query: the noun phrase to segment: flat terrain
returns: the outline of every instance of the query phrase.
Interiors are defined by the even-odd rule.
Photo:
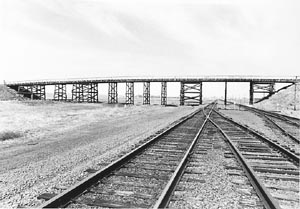
[[[20,207],[37,206],[42,202],[36,198],[40,193],[49,192],[59,193],[83,178],[90,174],[84,171],[89,168],[98,169],[111,162],[121,155],[133,149],[136,144],[178,119],[196,110],[196,108],[190,107],[135,106],[131,106],[96,104],[82,104],[35,101],[20,102],[16,101],[1,101],[0,106],[0,135],[2,139],[0,143],[0,188],[0,207]],[[4,140],[5,135],[16,137],[11,139]]]

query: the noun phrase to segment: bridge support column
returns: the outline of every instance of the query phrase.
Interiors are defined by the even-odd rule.
[[[252,104],[257,103],[267,98],[271,95],[272,95],[275,90],[274,85],[275,87],[275,83],[270,83],[254,82],[250,82],[250,99],[249,104]],[[258,98],[255,98],[255,94],[264,94]]]
[[[98,101],[98,84],[96,83],[90,83],[84,84],[80,83],[78,84],[73,84],[72,91],[72,101],[81,102],[97,103]]]
[[[45,89],[45,85],[33,85],[32,88],[32,95],[33,99],[45,100],[46,98]]]
[[[180,84],[181,88],[180,86],[180,104],[181,106],[184,105],[184,84],[182,81]]]
[[[54,100],[57,101],[65,101],[67,100],[66,85],[67,84],[57,84],[55,85],[54,96]]]
[[[128,104],[134,104],[134,83],[132,82],[127,82],[126,85],[126,91],[125,96],[126,100],[125,103]]]
[[[189,83],[181,82],[180,97],[180,105],[186,105],[184,104],[191,105],[198,105],[202,104],[202,82],[196,83]]]
[[[87,84],[83,84],[83,91],[84,97],[84,101],[91,103],[97,103],[98,101],[98,83],[89,83]]]
[[[146,105],[150,104],[150,82],[144,82],[143,85],[143,104]]]
[[[18,86],[18,94],[24,95],[23,96],[28,98],[33,99],[33,96],[32,85],[28,86]]]
[[[249,104],[252,105],[253,105],[254,100],[253,87],[253,83],[251,80],[250,84],[249,97]]]
[[[161,82],[161,105],[167,105],[167,82]]]
[[[83,86],[82,84],[73,84],[72,87],[72,101],[78,102],[82,102],[84,101]]]
[[[118,83],[114,82],[112,83],[108,83],[108,102],[109,104],[113,104],[118,103],[118,99],[117,84]]]
[[[85,97],[85,101],[92,103],[97,103],[98,101],[98,83],[91,83],[87,84],[82,85],[84,86],[83,89],[85,94],[83,94],[87,97]]]
[[[298,104],[299,106],[298,101],[298,86],[300,86],[300,83],[299,82],[297,83],[298,82],[294,83],[294,111],[297,111],[298,109]],[[297,80],[297,75],[296,78]]]
[[[225,82],[225,94],[224,98],[225,96],[224,100],[224,104],[226,107],[227,103],[227,82]]]

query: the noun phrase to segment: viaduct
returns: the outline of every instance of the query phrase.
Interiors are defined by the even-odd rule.
[[[167,105],[167,83],[172,82],[179,82],[181,86],[180,91],[180,105],[197,105],[202,104],[202,84],[206,82],[224,82],[225,84],[224,96],[226,105],[227,99],[227,82],[245,82],[249,83],[249,104],[257,103],[269,97],[279,91],[292,85],[294,85],[300,82],[300,80],[297,76],[293,77],[270,77],[248,76],[200,76],[198,77],[149,77],[145,78],[141,77],[92,78],[88,79],[49,80],[25,81],[8,82],[4,84],[14,90],[19,94],[32,99],[37,99],[41,100],[46,99],[45,86],[51,85],[54,86],[54,100],[59,101],[67,101],[67,99],[76,102],[89,102],[94,103],[98,102],[98,83],[108,83],[108,103],[118,103],[118,83],[126,83],[126,90],[125,97],[126,104],[134,104],[134,83],[143,83],[143,104],[150,104],[150,82],[161,82],[161,105]],[[282,83],[286,84],[285,87],[275,91],[275,83]],[[67,98],[67,86],[72,86],[72,98]]]

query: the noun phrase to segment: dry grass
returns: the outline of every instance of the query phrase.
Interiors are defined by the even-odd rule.
[[[0,84],[0,101],[18,100],[22,100],[26,99],[24,97],[17,94],[16,91],[13,90],[9,88],[2,84]]]
[[[255,107],[267,110],[280,112],[280,113],[300,118],[300,105],[299,107],[300,101],[300,84],[297,84],[297,91],[295,91],[295,86],[292,86],[273,95],[273,96],[266,100],[261,102],[254,105]],[[297,95],[294,94],[297,93]]]
[[[0,133],[0,141],[3,141],[11,139],[18,138],[22,136],[23,135],[17,132],[11,131],[4,131]]]
[[[87,176],[86,169],[91,168],[97,168],[99,163],[109,163],[133,149],[135,145],[176,120],[196,110],[196,107],[165,107],[157,105],[127,106],[119,104],[115,105],[99,104],[83,104],[43,101],[28,101],[24,102],[12,101],[0,101],[0,133],[6,131],[23,134],[23,136],[12,140],[0,141],[0,208],[35,207],[41,203],[36,197],[44,192],[57,193],[62,191],[58,187],[68,188],[78,182],[82,176]]]
[[[176,111],[181,111],[184,109],[190,109],[185,107],[176,107],[177,109],[173,109],[174,107],[165,107],[158,105],[149,105],[128,106],[120,104],[110,105],[103,103],[90,104],[86,103],[78,103],[46,101],[29,101],[0,101],[0,133],[9,132],[19,133],[23,137],[16,138],[19,140],[6,140],[7,136],[5,139],[5,144],[0,144],[0,150],[4,145],[5,147],[9,144],[14,143],[13,141],[18,141],[17,143],[25,143],[37,137],[42,137],[46,134],[51,134],[55,132],[63,132],[71,128],[81,127],[83,125],[97,123],[101,124],[107,121],[125,119],[134,115],[138,118],[149,115],[153,115],[152,112],[158,114],[157,117],[159,117],[159,112],[161,111],[166,113]]]

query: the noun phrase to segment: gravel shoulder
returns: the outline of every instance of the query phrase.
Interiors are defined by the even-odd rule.
[[[35,207],[42,203],[42,200],[37,200],[37,196],[42,193],[49,192],[59,193],[90,174],[84,171],[89,168],[99,169],[131,150],[141,141],[178,119],[197,109],[192,107],[133,106],[111,106],[100,104],[81,104],[46,102],[28,102],[6,101],[0,103],[0,133],[10,131],[21,133],[21,137],[0,142],[0,149],[1,153],[0,160],[0,207]]]
[[[235,121],[242,124],[246,125],[253,129],[262,133],[268,137],[272,139],[275,138],[275,140],[278,136],[274,134],[274,133],[271,128],[266,127],[264,120],[260,117],[253,113],[249,111],[240,110],[226,109],[227,110],[224,109],[220,110],[220,112],[227,116],[231,118]]]
[[[231,118],[235,121],[242,124],[247,126],[255,130],[265,136],[278,143],[286,146],[290,146],[296,153],[299,153],[299,146],[294,145],[290,145],[291,141],[288,137],[282,134],[277,128],[275,129],[271,128],[263,118],[252,112],[243,110],[241,109],[221,109],[220,112]]]

